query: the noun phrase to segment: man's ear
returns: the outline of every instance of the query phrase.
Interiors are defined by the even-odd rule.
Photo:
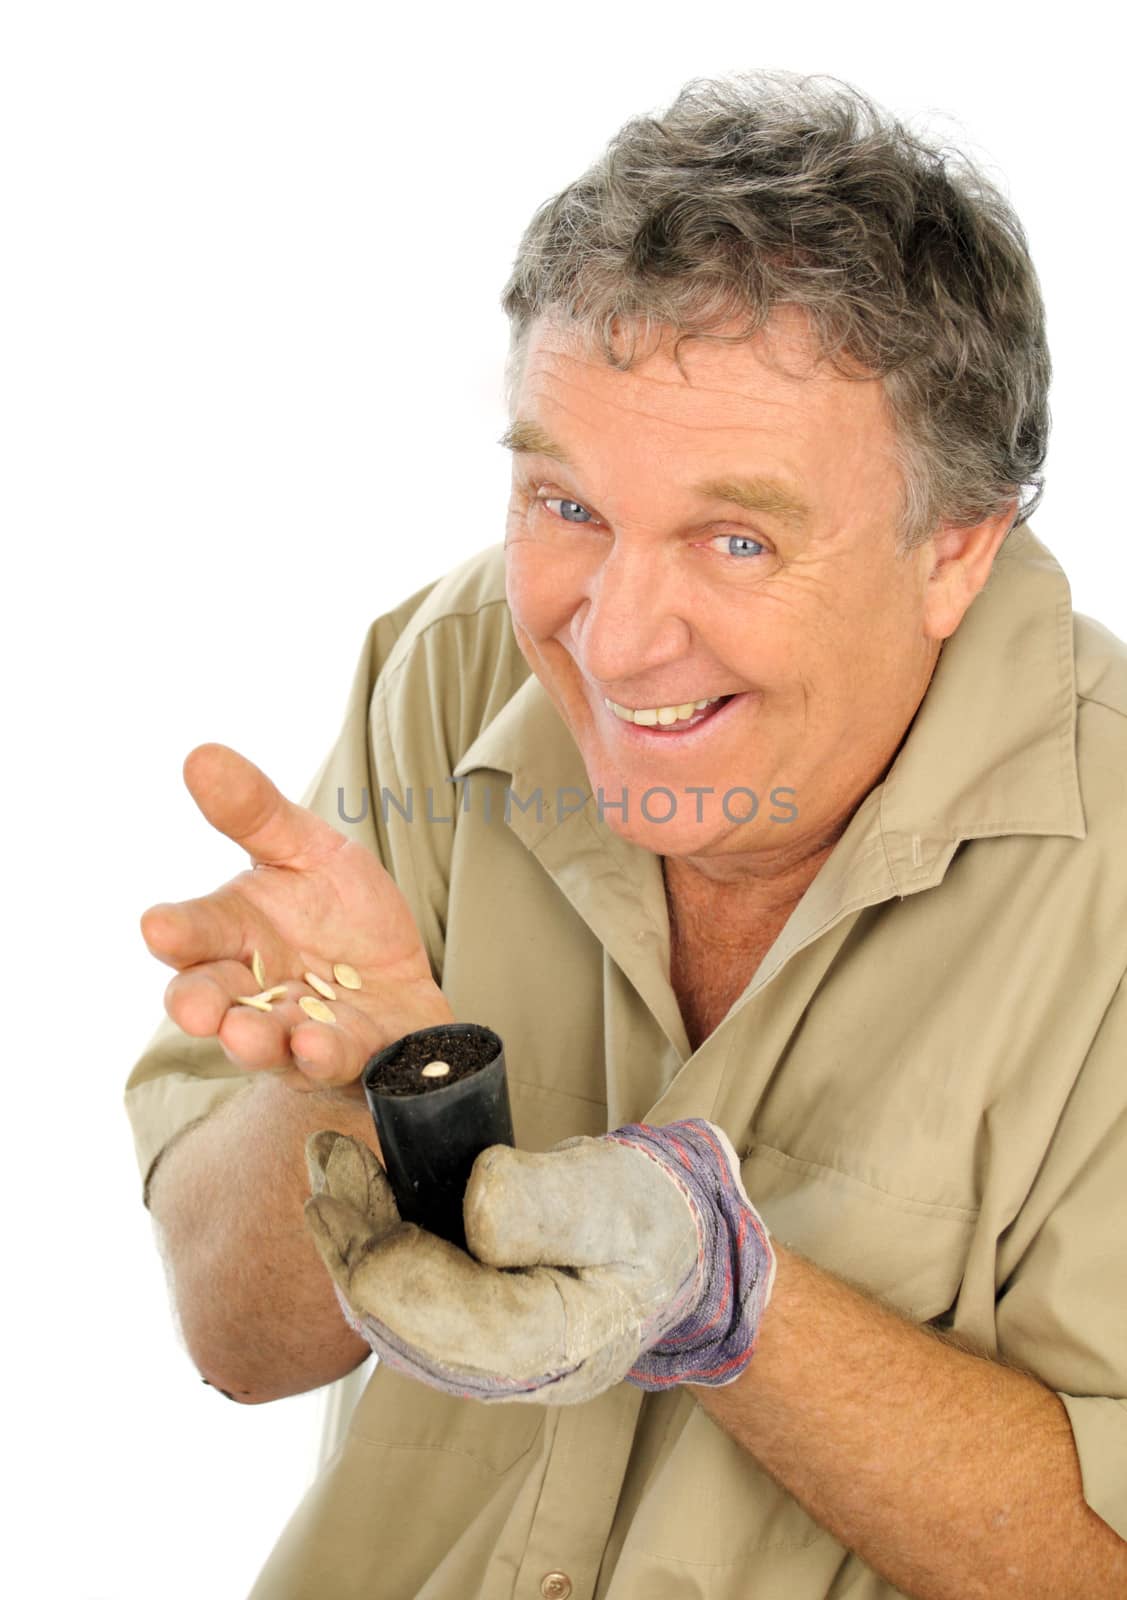
[[[929,570],[924,597],[925,632],[932,640],[943,641],[954,633],[970,605],[987,581],[996,555],[1012,525],[1017,503],[1013,500],[1005,511],[970,527],[942,526],[928,541],[925,562]]]

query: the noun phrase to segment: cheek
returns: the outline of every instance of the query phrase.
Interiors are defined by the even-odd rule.
[[[563,559],[559,551],[550,549],[534,540],[518,538],[509,543],[506,550],[506,594],[514,623],[534,639],[543,639],[561,632],[583,598],[584,581],[582,569],[576,562]]]
[[[830,648],[823,655],[825,678],[836,677],[835,693],[856,715],[859,708],[866,705],[872,726],[879,726],[890,716],[895,716],[905,695],[912,692],[919,670],[919,620],[908,596],[886,591],[873,597],[873,604],[860,614],[844,620]]]

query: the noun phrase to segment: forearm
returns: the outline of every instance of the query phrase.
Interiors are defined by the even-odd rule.
[[[776,1283],[751,1364],[734,1385],[692,1389],[701,1406],[837,1539],[913,1600],[1056,1600],[1067,1594],[1102,1600],[1127,1594],[1127,1544],[1086,1505],[1069,1418],[1055,1393],[1027,1375],[983,1358],[925,1331],[780,1246]]]
[[[326,1091],[300,1095],[263,1073],[252,1078],[244,1090],[168,1148],[154,1172],[149,1201],[186,1345],[200,1372],[209,1382],[244,1403],[262,1402],[309,1390],[347,1373],[369,1354],[368,1346],[347,1327],[326,1272],[304,1222],[303,1205],[310,1193],[303,1148],[309,1133],[328,1127],[364,1140],[378,1155],[378,1141],[360,1092]]]

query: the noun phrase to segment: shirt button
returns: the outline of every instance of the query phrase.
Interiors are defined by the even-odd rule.
[[[572,1591],[572,1584],[570,1578],[563,1572],[556,1571],[545,1574],[540,1586],[541,1593],[545,1600],[567,1600]]]

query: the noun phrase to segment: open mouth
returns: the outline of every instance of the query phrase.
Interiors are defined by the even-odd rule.
[[[717,698],[700,709],[695,709],[688,717],[679,717],[669,722],[640,723],[625,719],[608,706],[610,711],[625,732],[632,736],[665,739],[677,738],[714,720],[735,700],[743,698],[743,694],[729,694]]]

